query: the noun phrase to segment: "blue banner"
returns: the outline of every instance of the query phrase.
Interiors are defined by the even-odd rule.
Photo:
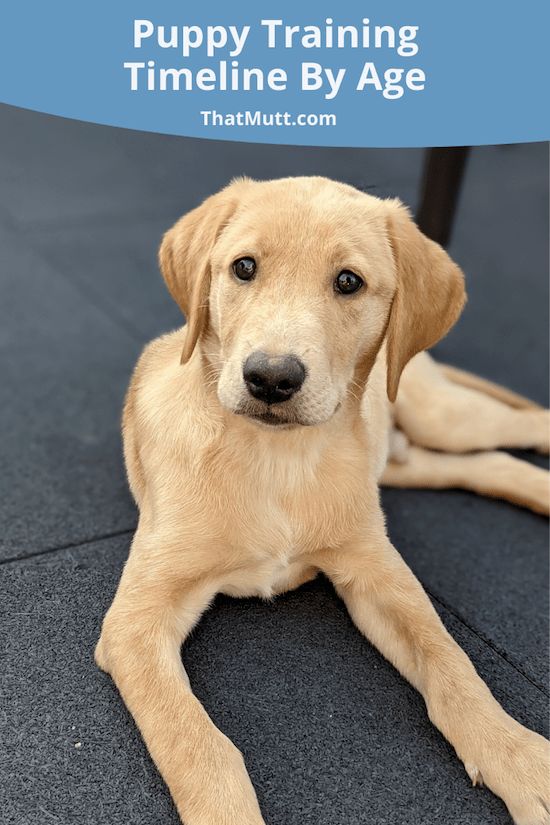
[[[550,107],[548,103],[550,3],[528,0],[519,5],[464,0],[460,3],[340,0],[309,2],[222,3],[210,0],[201,4],[171,0],[127,0],[84,2],[57,0],[49,3],[20,0],[2,5],[0,31],[0,101],[48,113],[127,128],[207,138],[287,144],[384,147],[488,144],[546,140],[550,138]]]

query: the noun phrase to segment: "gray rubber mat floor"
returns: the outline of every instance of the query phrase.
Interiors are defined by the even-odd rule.
[[[1,596],[0,821],[10,825],[150,825],[178,823],[171,802],[110,679],[94,667],[92,654],[102,616],[112,597],[137,519],[123,471],[119,432],[120,407],[132,366],[146,340],[181,323],[156,270],[156,252],[161,234],[179,215],[238,174],[264,178],[292,174],[324,174],[380,195],[396,195],[416,207],[423,155],[419,150],[350,150],[280,147],[198,141],[83,124],[0,106],[0,568]],[[430,725],[421,699],[356,631],[329,584],[321,579],[271,603],[218,598],[183,650],[193,687],[216,722],[243,749],[268,825],[480,825],[508,823],[503,804],[486,791],[473,788],[450,747]],[[461,492],[384,491],[390,535],[428,591],[441,616],[508,712],[544,734],[548,707],[548,523],[530,512]],[[543,145],[474,148],[469,162],[451,252],[466,272],[470,299],[460,323],[436,351],[444,360],[475,371],[546,403],[548,392],[548,150]]]

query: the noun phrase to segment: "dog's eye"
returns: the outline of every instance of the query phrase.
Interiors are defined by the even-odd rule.
[[[235,275],[239,280],[248,281],[254,277],[256,272],[256,263],[254,259],[250,257],[244,257],[238,259],[233,263],[232,268]]]
[[[337,292],[346,295],[357,292],[364,284],[364,282],[361,277],[348,270],[344,270],[339,273],[334,282],[334,287]]]

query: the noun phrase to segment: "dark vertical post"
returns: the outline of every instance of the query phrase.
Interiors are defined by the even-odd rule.
[[[416,219],[419,228],[429,237],[445,247],[449,243],[452,231],[454,218],[467,159],[471,147],[427,148],[425,157],[421,200]]]

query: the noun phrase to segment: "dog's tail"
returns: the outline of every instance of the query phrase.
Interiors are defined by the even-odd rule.
[[[445,364],[438,363],[440,368],[447,379],[454,383],[485,394],[515,409],[543,409],[540,405],[533,401],[493,382],[461,369]]]

